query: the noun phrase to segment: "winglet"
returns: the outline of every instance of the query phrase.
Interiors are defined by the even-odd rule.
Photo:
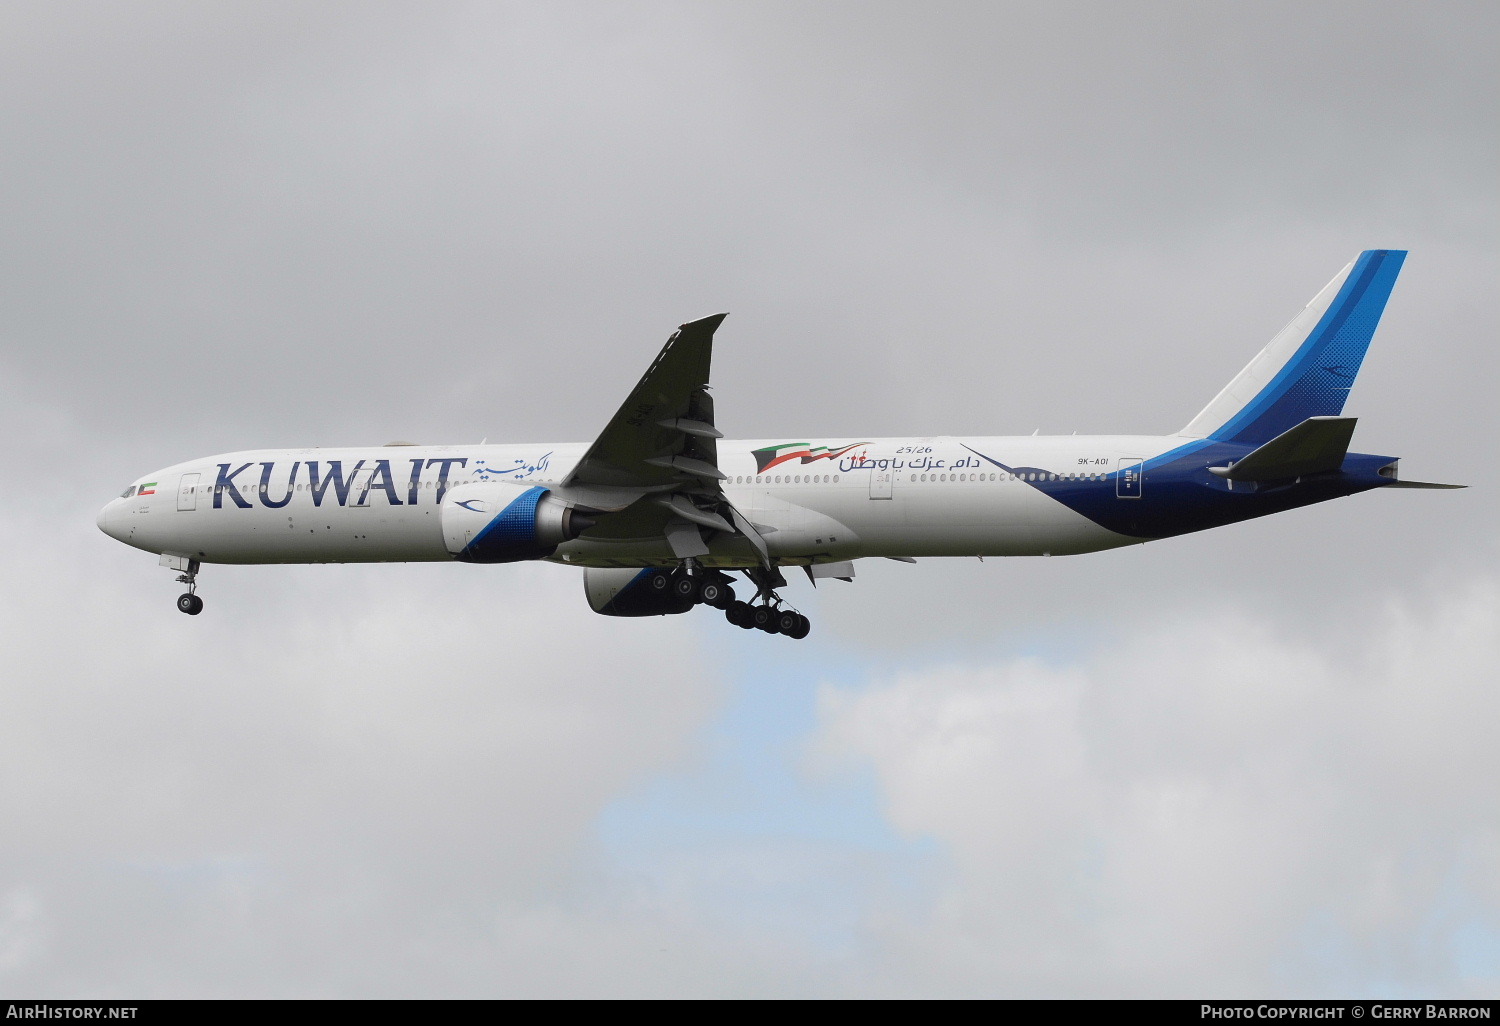
[[[728,312],[723,312],[685,323],[679,326],[679,331],[702,330],[712,334],[728,316]]]

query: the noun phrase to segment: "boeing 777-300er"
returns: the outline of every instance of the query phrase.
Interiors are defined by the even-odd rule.
[[[723,440],[709,390],[712,339],[723,313],[680,326],[593,444],[423,446],[396,442],[383,447],[244,451],[178,463],[140,478],[102,509],[97,524],[108,536],[155,554],[186,586],[177,607],[188,615],[201,612],[196,583],[201,564],[545,560],[582,568],[585,596],[596,612],[620,617],[683,613],[702,603],[717,608],[736,626],[803,638],[810,623],[780,596],[786,567],[802,567],[810,578],[853,578],[855,559],[1079,554],[1198,531],[1377,488],[1451,486],[1399,480],[1396,457],[1349,452],[1355,420],[1341,412],[1404,258],[1404,251],[1371,250],[1347,266],[1180,432],[1172,435],[846,438]],[[736,599],[731,586],[738,571],[754,590],[750,602]]]

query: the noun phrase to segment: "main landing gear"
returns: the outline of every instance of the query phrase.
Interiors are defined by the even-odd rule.
[[[810,621],[804,614],[769,603],[755,605],[742,601],[732,601],[725,610],[726,619],[731,623],[744,629],[756,628],[770,634],[781,634],[799,640],[806,637],[810,631]],[[773,595],[773,601],[779,603],[782,599]]]
[[[805,615],[783,606],[783,600],[775,591],[788,583],[777,569],[743,571],[757,589],[751,603],[736,599],[730,576],[724,572],[700,567],[692,560],[688,560],[676,571],[658,570],[648,578],[647,586],[664,597],[670,594],[686,604],[701,604],[722,610],[730,623],[745,629],[755,628],[770,634],[781,634],[796,639],[806,638],[810,631],[810,621]]]
[[[788,583],[778,568],[750,568],[742,572],[757,589],[751,603],[735,603],[726,609],[726,619],[745,629],[755,628],[770,634],[780,634],[799,640],[808,636],[811,627],[809,619],[799,612],[785,607],[777,590]]]

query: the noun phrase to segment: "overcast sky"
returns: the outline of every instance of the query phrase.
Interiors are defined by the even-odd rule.
[[[45,996],[894,995],[913,996],[1490,995],[1500,985],[1500,545],[1484,447],[1498,434],[1496,7],[1491,3],[756,3],[0,4],[0,416],[14,480],[0,528],[0,993]],[[1402,457],[1404,477],[1472,483],[1468,492],[1381,492],[1185,538],[1077,558],[861,564],[857,581],[789,589],[815,626],[804,643],[738,631],[711,613],[626,622],[592,615],[575,572],[556,566],[205,567],[202,617],[177,614],[172,574],[96,531],[96,510],[138,475],[177,461],[252,446],[591,440],[677,323],[728,309],[714,360],[718,421],[732,437],[1176,431],[1351,258],[1376,246],[1412,251],[1351,399],[1356,449]]]

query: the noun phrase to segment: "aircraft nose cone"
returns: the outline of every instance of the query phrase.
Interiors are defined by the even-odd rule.
[[[123,531],[121,523],[121,504],[118,499],[104,506],[99,513],[96,522],[101,531],[115,540],[122,540]]]

